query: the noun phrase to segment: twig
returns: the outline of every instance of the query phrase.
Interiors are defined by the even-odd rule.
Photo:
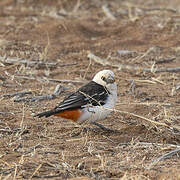
[[[131,58],[131,62],[133,62],[137,60],[139,61],[144,58],[149,54],[156,51],[157,48],[153,46],[154,47],[151,47],[144,53],[143,54],[132,59]]]
[[[137,144],[147,146],[164,146],[162,147],[166,146],[180,148],[180,146],[179,145],[169,144],[164,144],[156,143],[142,142],[137,142]],[[118,146],[129,145],[133,144],[129,142],[127,143],[119,143]]]
[[[180,148],[176,148],[178,149],[173,150],[168,153],[165,154],[154,160],[153,161],[148,167],[149,170],[154,164],[156,164],[160,161],[162,161],[168,158],[169,158],[174,155],[180,152]]]
[[[42,154],[59,154],[61,152],[57,152],[53,151],[55,152],[51,151],[43,151]],[[37,152],[40,153],[42,152]]]
[[[14,113],[12,112],[0,112],[0,114],[6,115],[4,114],[10,114],[14,115]]]
[[[175,90],[180,90],[180,84],[177,84],[175,88]]]
[[[0,170],[0,174],[5,174],[3,175],[7,174],[10,174],[11,176],[10,172],[11,174],[13,170],[14,172],[15,167],[10,168],[5,170]]]
[[[13,180],[17,179],[16,178],[17,172],[17,167],[18,167],[16,163],[15,164],[15,170]]]
[[[43,82],[43,81],[47,82],[48,81],[52,82],[67,83],[84,83],[87,81],[83,80],[85,81],[75,80],[65,80],[61,79],[63,80],[57,79],[49,79],[45,78],[47,79],[40,78],[36,77],[38,78],[31,76],[32,77],[26,76],[14,76],[14,78],[21,79],[33,80],[37,80]]]
[[[113,111],[121,113],[131,115],[135,117],[137,117],[141,119],[145,120],[151,123],[152,124],[154,124],[167,127],[169,128],[169,125],[168,125],[164,123],[159,123],[161,122],[154,121],[145,117],[132,113],[124,111],[115,110]]]
[[[175,154],[180,152],[180,148],[176,148],[178,149],[173,150],[168,153],[165,154],[161,156],[157,159],[153,161],[153,164],[160,161],[164,160],[174,155],[175,155]]]
[[[1,132],[5,133],[3,132],[12,133],[13,133],[13,130],[9,129],[0,129],[0,133]]]
[[[151,77],[153,78],[150,78],[154,81],[164,85],[166,85],[164,82],[159,80],[159,79]]]
[[[104,66],[107,65],[111,65],[106,59],[102,59],[99,57],[90,52],[89,52],[87,57],[95,61],[95,62],[100,64]]]
[[[107,4],[105,5],[103,5],[102,8],[103,11],[107,17],[108,18],[112,20],[116,20],[115,16],[112,14],[107,6]]]
[[[48,79],[48,81],[54,82],[67,83],[86,83],[86,80],[66,80],[52,79]]]
[[[168,11],[173,13],[177,13],[177,10],[172,8],[150,8],[142,7],[138,7],[144,10],[145,11]]]
[[[120,69],[118,70],[123,69],[134,70],[138,70],[142,69],[142,68],[130,66],[131,65],[125,65],[118,63],[113,63],[106,60],[108,59],[103,59],[97,56],[90,52],[88,55],[88,59],[89,58],[93,60],[97,63],[98,63],[104,66],[109,65],[113,67],[116,67]]]
[[[117,50],[117,53],[120,55],[127,55],[132,54],[136,51],[123,50]]]
[[[180,67],[177,67],[173,68],[160,68],[155,70],[155,73],[160,72],[176,72],[180,71]],[[148,72],[148,69],[147,70]]]
[[[58,96],[62,93],[64,92],[65,88],[60,85],[57,85],[53,93],[54,94],[49,95],[39,96],[30,97],[26,98],[28,97],[24,98],[18,98],[14,99],[14,102],[36,102],[46,100],[51,100],[57,98],[57,96]]]
[[[133,70],[145,72],[152,72],[152,68],[147,68],[135,67],[130,65],[126,65],[118,63],[113,63],[106,60],[108,59],[102,59],[99,57],[90,52],[88,55],[88,58],[90,58],[95,61],[95,62],[100,64],[104,66],[109,65],[113,67],[119,68],[117,69],[120,70],[125,69],[129,70]],[[155,73],[164,72],[176,72],[180,71],[180,67],[176,67],[174,68],[163,68],[153,69],[154,74]]]
[[[135,92],[136,84],[134,80],[132,80],[129,88],[128,92],[134,96],[135,96]]]
[[[173,57],[172,58],[166,59],[162,58],[156,61],[155,63],[157,64],[168,63],[173,61],[177,58]]]
[[[36,60],[31,61],[31,60],[16,58],[9,58],[0,56],[0,62],[4,63],[5,64],[22,64],[32,67],[37,66],[35,67],[41,68],[46,67],[51,68],[58,67],[56,66],[61,67],[68,66],[77,65],[77,63],[65,64],[61,64],[61,65],[57,63],[53,62],[48,62]]]
[[[3,97],[8,97],[9,98],[17,96],[21,96],[21,97],[28,94],[32,94],[32,92],[30,91],[25,91],[23,92],[19,92],[11,94],[5,94],[0,96]]]
[[[80,7],[81,3],[80,0],[77,0],[77,2],[73,9],[74,14],[76,12],[77,12]]]
[[[171,106],[173,105],[169,103],[165,103],[151,102],[137,103],[139,102],[135,103],[118,103],[116,104],[127,105],[145,105],[149,106],[153,105],[154,107],[154,105],[163,106]]]
[[[135,80],[135,82],[148,83],[155,84],[157,83],[151,80],[143,79],[133,79],[134,82]],[[132,79],[126,79],[124,80],[132,81],[133,80]]]
[[[24,152],[24,155],[26,155],[34,151],[38,148],[42,148],[44,147],[40,144],[38,144],[30,148],[29,149],[28,151]]]
[[[58,173],[60,174],[52,175],[47,175],[41,176],[35,175],[32,177],[36,178],[45,179],[49,179],[54,178],[63,176],[62,175],[62,173]],[[59,178],[59,179],[60,179],[61,178]]]
[[[29,131],[27,128],[25,128],[23,130],[20,128],[16,128],[14,129],[0,129],[0,133],[9,133],[7,134],[20,133],[18,134],[23,135],[30,132]]]
[[[176,129],[180,131],[180,127],[176,126],[171,126],[164,123],[159,122],[155,121],[152,120],[142,116],[132,113],[124,111],[122,111],[114,109],[114,110],[111,111],[118,112],[124,114],[126,114],[139,118],[147,121],[151,123],[152,124],[153,124],[166,127],[172,129]],[[109,110],[111,109],[105,108]]]
[[[52,94],[52,95],[37,96],[33,97],[24,98],[20,98],[14,99],[14,102],[36,102],[46,100],[51,100],[56,98],[56,96]]]
[[[37,171],[41,168],[42,164],[40,164],[33,173],[29,179],[30,180],[31,180],[33,176],[37,173]]]
[[[180,146],[179,145],[169,144],[164,144],[156,143],[142,142],[138,142],[138,144],[148,146],[152,146],[150,145],[155,146],[168,146],[173,147],[180,148]]]
[[[135,6],[134,8],[130,3],[126,3],[126,4],[128,8],[128,16],[130,20],[130,21],[135,22],[139,17],[135,14],[137,14],[135,10]],[[134,10],[134,11],[133,12],[133,10]]]
[[[57,65],[58,63],[51,62],[37,61],[39,60],[34,61],[36,60],[33,61],[24,59],[16,58],[9,58],[5,57],[5,58],[0,56],[0,60],[2,63],[9,64],[24,64],[31,67],[35,66],[40,67],[47,67],[51,68],[53,67],[57,67]]]
[[[56,96],[58,96],[63,92],[64,92],[66,88],[65,88],[59,84],[55,87],[53,94]]]

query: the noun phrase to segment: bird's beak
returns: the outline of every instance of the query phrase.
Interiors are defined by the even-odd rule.
[[[106,81],[107,84],[111,84],[115,82],[115,78],[111,76],[107,78]]]

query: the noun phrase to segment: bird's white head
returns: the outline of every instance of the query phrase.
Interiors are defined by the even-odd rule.
[[[103,70],[99,72],[94,76],[93,81],[101,85],[106,87],[108,89],[106,90],[113,91],[117,91],[117,85],[115,81],[115,77],[114,73],[110,70]]]

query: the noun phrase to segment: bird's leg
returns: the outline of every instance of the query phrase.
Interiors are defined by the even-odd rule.
[[[103,130],[106,131],[111,132],[115,132],[115,130],[108,128],[107,128],[100,124],[96,122],[90,122],[94,125],[97,126]]]

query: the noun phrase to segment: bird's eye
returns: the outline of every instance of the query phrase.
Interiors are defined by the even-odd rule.
[[[103,76],[100,78],[104,81],[106,81],[106,78]]]

